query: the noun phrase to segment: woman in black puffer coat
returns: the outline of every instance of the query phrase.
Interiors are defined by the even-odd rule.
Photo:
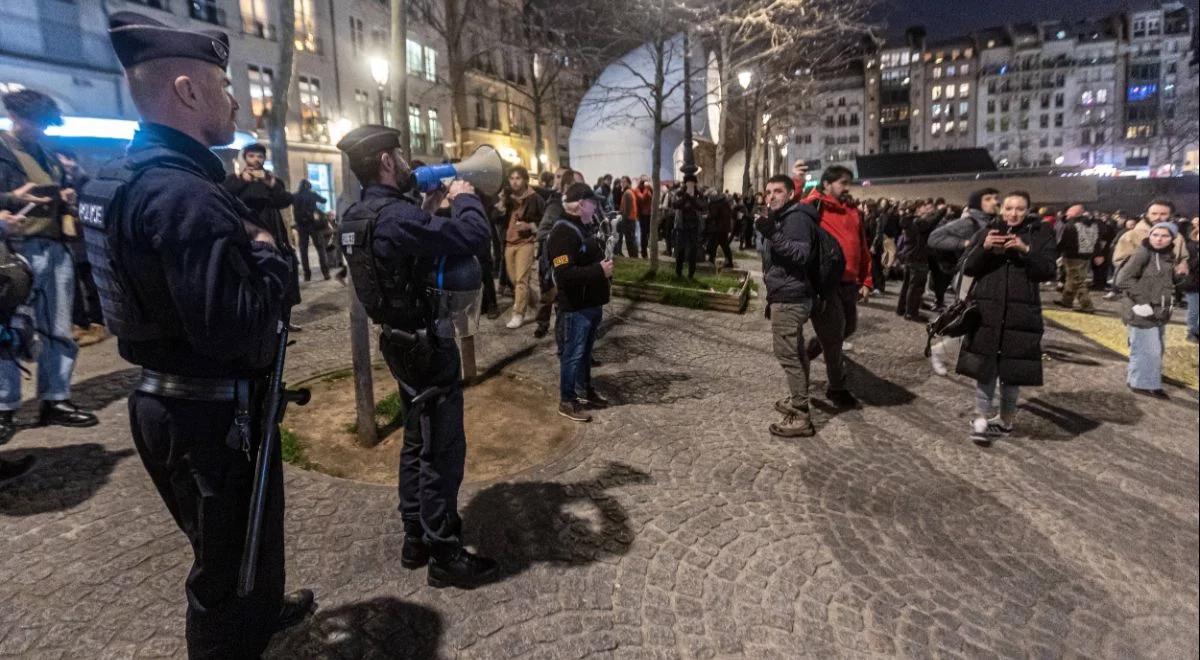
[[[1044,330],[1039,284],[1054,279],[1056,268],[1056,246],[1053,231],[1037,217],[1027,215],[1031,204],[1027,192],[1013,192],[1003,197],[1000,219],[976,233],[965,256],[963,274],[975,279],[971,295],[980,312],[980,323],[966,341],[960,354],[956,372],[976,379],[976,416],[972,423],[972,440],[988,443],[994,436],[1011,433],[1020,386],[1042,386],[1041,340]],[[993,399],[998,382],[1001,390],[999,416],[993,417]]]

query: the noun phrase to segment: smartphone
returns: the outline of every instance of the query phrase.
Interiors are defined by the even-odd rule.
[[[56,199],[59,195],[60,187],[56,185],[44,185],[42,186],[37,186],[31,189],[30,194],[39,197],[46,197],[52,200]]]

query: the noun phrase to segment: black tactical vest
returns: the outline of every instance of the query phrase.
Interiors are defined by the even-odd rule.
[[[346,210],[339,227],[339,243],[349,266],[355,291],[369,318],[376,323],[407,331],[425,328],[429,325],[430,312],[424,286],[416,271],[417,257],[405,257],[394,264],[377,260],[372,248],[376,223],[383,208],[398,201],[387,197],[364,200],[353,204]]]
[[[150,167],[170,167],[190,172],[195,170],[177,153],[164,147],[142,151],[105,165],[97,176],[89,181],[80,193],[78,205],[88,259],[99,295],[106,326],[118,338],[131,341],[150,341],[183,335],[171,314],[150,315],[140,301],[132,282],[132,276],[121,262],[122,248],[130,238],[122,229],[125,192]],[[137,272],[136,277],[140,287],[167,286],[165,277],[159,266],[159,272]]]

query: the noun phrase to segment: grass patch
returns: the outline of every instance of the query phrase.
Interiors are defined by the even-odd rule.
[[[375,419],[377,427],[385,427],[397,422],[403,416],[403,405],[398,392],[394,392],[377,402],[374,412]],[[358,425],[356,421],[345,426],[346,433],[356,435],[358,430]]]
[[[280,427],[280,449],[282,461],[305,470],[315,469],[315,465],[308,458],[304,443],[296,433],[290,429]]]
[[[712,291],[722,293],[741,287],[741,280],[737,277],[726,275],[712,275],[698,272],[693,280],[677,277],[674,272],[673,262],[661,261],[659,270],[651,277],[649,261],[624,259],[614,261],[614,282],[626,284],[656,284],[700,291]],[[691,299],[684,295],[683,300]],[[680,306],[692,306],[690,305],[680,304]]]

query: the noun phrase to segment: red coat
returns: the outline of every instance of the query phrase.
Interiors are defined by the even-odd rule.
[[[653,195],[652,186],[648,185],[641,189],[636,186],[632,189],[637,200],[637,206],[638,216],[647,216],[651,215],[653,210],[652,201],[652,193]]]
[[[803,201],[820,208],[820,225],[836,239],[841,247],[846,260],[846,264],[842,279],[843,283],[854,283],[860,286],[873,287],[873,280],[871,272],[871,257],[869,251],[869,243],[858,208],[852,204],[847,204],[823,193],[818,189],[814,189]]]

